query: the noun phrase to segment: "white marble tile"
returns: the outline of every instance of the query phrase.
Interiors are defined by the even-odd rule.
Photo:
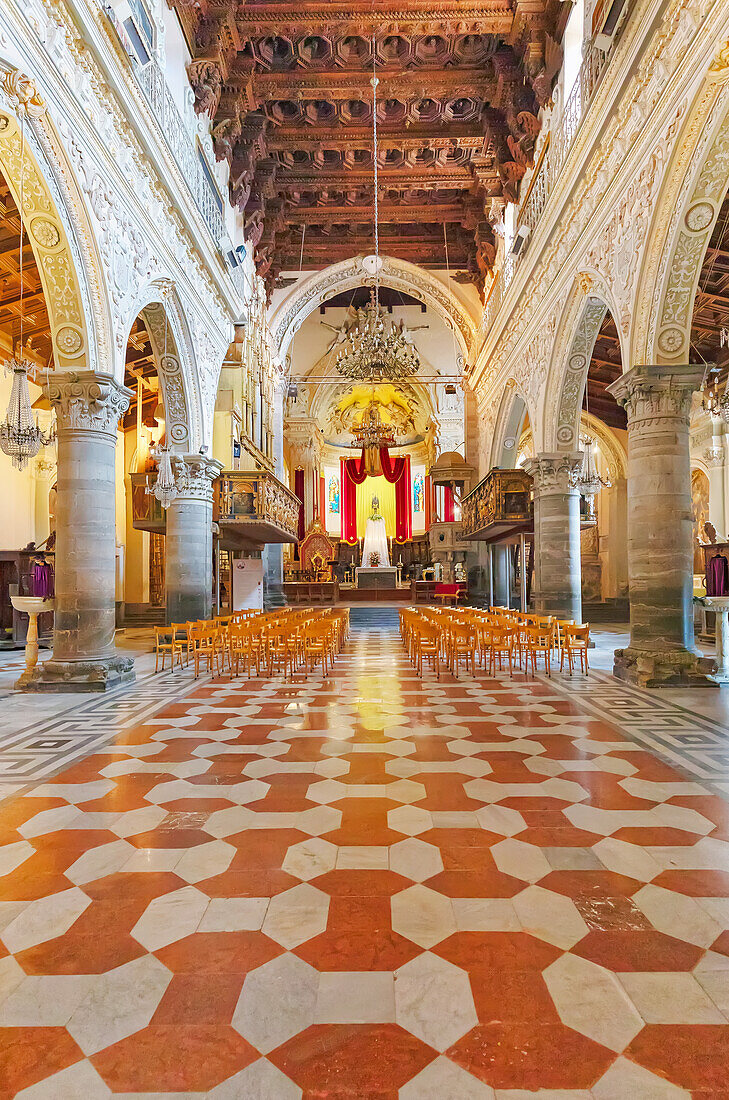
[[[487,831],[495,833],[506,837],[513,836],[525,830],[527,826],[522,814],[512,808],[499,805],[490,805],[475,812],[480,827]]]
[[[270,898],[233,897],[235,898],[212,898],[198,927],[198,932],[226,932],[244,930],[259,930],[262,925],[270,902]]]
[[[432,817],[430,812],[419,807],[409,805],[397,807],[388,811],[387,818],[389,828],[393,830],[407,835],[414,836],[426,831],[433,827]]]
[[[348,845],[350,846],[339,846],[335,865],[338,870],[349,869],[388,870],[389,849],[385,846]]]
[[[392,929],[425,949],[435,945],[457,930],[452,904],[450,899],[422,885],[417,884],[391,897]]]
[[[512,898],[515,910],[524,930],[567,951],[590,931],[572,900],[564,896],[538,886],[532,885]]]
[[[262,928],[263,932],[288,950],[326,931],[330,899],[328,895],[307,883],[302,883],[273,897],[270,902]]]
[[[130,844],[131,854],[120,870],[125,874],[150,873],[155,873],[173,871],[182,857],[184,849],[172,848],[134,848]]]
[[[721,926],[691,897],[653,885],[648,884],[632,896],[633,900],[648,919],[656,930],[702,947],[707,948],[717,939],[722,930]]]
[[[648,882],[661,873],[662,867],[643,847],[611,837],[607,837],[592,846],[592,850],[604,866],[609,870],[644,882]]]
[[[334,869],[337,858],[337,846],[319,837],[313,837],[289,847],[282,864],[282,869],[289,874],[305,881],[315,878]]]
[[[724,969],[708,970],[701,972],[695,971],[695,978],[727,1020],[729,1020],[729,967]]]
[[[263,1053],[268,1053],[313,1023],[320,976],[315,969],[296,956],[287,953],[250,972],[246,977],[232,1020],[233,1025],[247,1041]]]
[[[152,900],[131,931],[131,935],[149,951],[155,951],[195,932],[204,914],[210,899],[193,886],[187,886],[160,896]]]
[[[320,836],[340,827],[342,819],[342,810],[329,806],[318,806],[292,814],[292,826],[312,836]]]
[[[221,840],[216,840],[209,843],[201,844],[183,851],[180,860],[175,866],[175,874],[187,882],[193,884],[221,874],[227,870],[237,851],[234,846]]]
[[[552,871],[551,866],[541,850],[534,845],[522,842],[514,838],[507,838],[492,846],[491,853],[499,870],[504,873],[528,882],[535,883]]]
[[[478,1022],[468,974],[464,970],[426,951],[395,971],[395,991],[396,1021],[401,1026],[435,1049],[443,1052],[474,1027]]]
[[[82,783],[53,783],[41,784],[29,791],[26,797],[33,798],[59,798],[71,803],[83,803],[102,798],[115,789],[115,783],[107,779],[101,779]]]
[[[691,1100],[691,1093],[621,1056],[592,1088],[592,1096],[597,1100]]]
[[[90,992],[98,978],[90,975],[54,975],[46,976],[28,975],[0,1004],[0,1027],[42,1027],[65,1026],[75,1010]]]
[[[289,1078],[265,1058],[260,1058],[246,1068],[220,1084],[207,1093],[207,1100],[301,1100],[302,1090]]]
[[[0,1007],[6,998],[22,983],[26,976],[23,970],[12,955],[6,955],[0,959]]]
[[[496,1095],[493,1089],[442,1055],[433,1061],[399,1090],[399,1100],[493,1100]]]
[[[87,1056],[91,1055],[145,1027],[154,1013],[172,977],[171,972],[152,956],[147,955],[109,971],[98,978],[89,994],[77,1008],[66,1025],[68,1031]]]
[[[111,831],[121,838],[132,836],[155,829],[167,815],[167,811],[158,806],[140,807],[140,808],[122,813],[110,828]]]
[[[458,931],[520,931],[522,926],[511,899],[493,898],[452,898],[452,904]]]
[[[37,944],[64,934],[91,903],[90,898],[77,887],[69,889],[33,901],[5,927],[0,937],[9,951],[16,953]]]
[[[135,851],[132,845],[120,839],[90,849],[83,853],[65,872],[65,876],[76,885],[81,886],[86,883],[119,872]]]
[[[36,850],[28,841],[25,840],[1,846],[0,847],[0,877],[9,874],[13,871],[34,854]]]
[[[54,831],[80,817],[80,811],[72,804],[41,811],[18,827],[18,832],[28,840]]]
[[[363,1024],[390,1023],[395,1021],[395,995],[393,974],[388,972],[336,972],[321,972],[314,1021],[320,1024]]]
[[[724,1017],[698,980],[692,974],[681,972],[628,972],[619,974],[619,980],[647,1024],[684,1024],[688,1025],[725,1023]]]
[[[44,1079],[16,1094],[16,1100],[69,1100],[107,1100],[112,1094],[109,1088],[89,1061],[85,1060],[75,1063],[67,1068]]]
[[[391,845],[389,851],[390,869],[406,878],[418,882],[422,882],[443,870],[443,860],[439,849],[435,846],[413,837],[409,838]]]
[[[594,963],[567,952],[544,970],[543,977],[562,1022],[570,1028],[619,1053],[623,1051],[643,1027],[643,1020],[613,973]]]

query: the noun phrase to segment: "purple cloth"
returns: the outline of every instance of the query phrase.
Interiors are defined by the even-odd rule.
[[[716,596],[723,596],[729,594],[729,563],[724,555],[718,554],[709,561],[707,571],[707,595]]]
[[[50,598],[54,595],[54,580],[52,567],[48,563],[42,562],[37,562],[33,564],[31,572],[31,583],[32,591],[31,595],[45,599]]]

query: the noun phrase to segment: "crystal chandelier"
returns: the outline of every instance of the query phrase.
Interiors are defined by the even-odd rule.
[[[713,417],[722,417],[724,421],[729,423],[729,395],[726,391],[722,394],[719,393],[719,368],[713,366],[708,369],[702,382],[700,389],[702,396],[702,408]]]
[[[146,486],[146,493],[155,497],[166,510],[178,494],[178,490],[171,464],[171,455],[168,447],[157,447],[152,453],[158,464],[157,478],[154,484]]]
[[[613,485],[610,479],[601,477],[598,470],[594,452],[595,441],[593,437],[585,435],[580,438],[580,443],[583,450],[582,466],[578,474],[573,477],[571,483],[573,487],[578,489],[581,495],[585,498],[587,505],[588,519],[595,520],[594,498],[602,488],[609,488]]]
[[[417,351],[406,336],[402,322],[398,324],[384,319],[379,302],[379,273],[381,265],[379,254],[379,243],[377,95],[376,54],[375,40],[373,35],[373,137],[374,197],[373,212],[375,253],[374,258],[375,281],[370,300],[364,310],[358,311],[359,319],[354,328],[348,332],[336,358],[336,369],[343,376],[354,381],[402,381],[416,374],[420,366]]]
[[[4,422],[0,426],[0,449],[9,457],[18,470],[24,469],[30,459],[36,456],[42,447],[50,445],[55,439],[55,430],[45,433],[33,419],[28,382],[28,375],[35,367],[23,354],[24,234],[23,214],[24,209],[24,114],[21,105],[20,117],[21,151],[19,201],[18,211],[20,220],[19,273],[20,280],[19,297],[20,330],[16,354],[5,363],[6,372],[13,375],[11,394]]]
[[[382,422],[379,405],[372,400],[365,410],[359,423],[352,428],[352,434],[356,445],[366,450],[378,450],[382,447],[392,447],[395,443],[395,438],[392,430]]]

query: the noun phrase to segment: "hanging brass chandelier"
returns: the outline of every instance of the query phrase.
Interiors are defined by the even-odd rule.
[[[24,156],[25,152],[24,135],[24,110],[21,104],[20,114],[21,154],[19,198],[18,212],[20,223],[19,262],[19,299],[20,331],[15,353],[5,364],[5,371],[12,374],[12,388],[5,419],[0,425],[0,449],[9,457],[18,470],[23,470],[30,459],[35,457],[42,447],[52,444],[55,440],[55,430],[45,433],[33,417],[27,376],[35,367],[23,354],[23,319],[24,269]]]
[[[378,402],[372,401],[365,410],[358,424],[353,426],[352,433],[356,446],[365,450],[378,450],[382,447],[390,447],[395,445],[395,437],[391,428],[382,421],[380,410]]]
[[[374,284],[368,304],[359,314],[358,322],[346,335],[336,357],[336,368],[340,375],[356,382],[404,381],[416,374],[420,365],[417,351],[405,334],[404,326],[385,319],[379,303],[379,276],[380,268],[378,222],[379,215],[378,174],[377,88],[379,81],[376,75],[376,50],[373,36],[373,133],[374,195],[373,212],[375,253],[374,258]]]
[[[583,453],[582,464],[579,472],[572,480],[573,487],[578,489],[587,504],[587,520],[594,521],[596,517],[595,510],[595,498],[602,488],[610,488],[612,483],[609,477],[602,477],[599,473],[594,451],[595,439],[587,434],[580,437],[580,443]]]

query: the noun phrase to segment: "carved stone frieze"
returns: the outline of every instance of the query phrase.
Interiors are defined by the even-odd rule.
[[[48,391],[50,403],[56,410],[59,431],[84,431],[102,433],[115,440],[119,420],[127,410],[132,396],[132,391],[117,382],[111,375],[96,373],[92,371],[83,371],[74,373],[55,372],[49,375]]]
[[[576,444],[579,428],[579,417],[591,358],[596,339],[607,310],[605,303],[596,297],[589,296],[584,304],[576,331],[566,358],[557,416],[556,441],[560,449],[570,450]]]
[[[711,468],[717,468],[723,466],[726,460],[725,449],[721,446],[710,446],[704,450],[703,455],[704,460],[707,466]]]

